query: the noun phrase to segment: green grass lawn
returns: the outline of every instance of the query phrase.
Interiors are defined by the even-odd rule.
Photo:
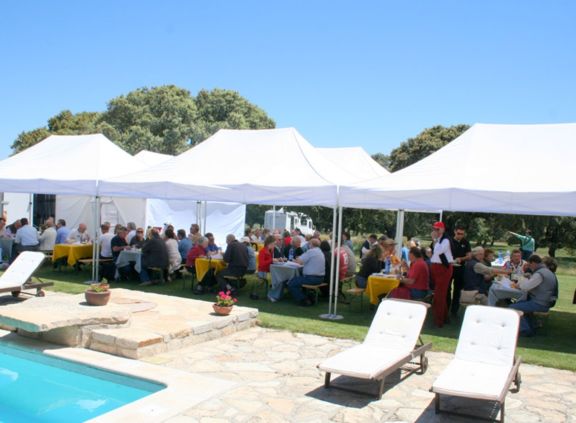
[[[334,337],[363,340],[375,311],[368,309],[365,302],[364,310],[359,313],[359,304],[355,303],[352,310],[346,305],[338,305],[338,313],[345,317],[338,321],[328,321],[320,319],[319,315],[328,312],[328,303],[324,300],[312,307],[297,307],[288,299],[275,304],[265,300],[251,300],[248,295],[250,287],[245,287],[239,298],[239,305],[258,308],[260,312],[260,319],[262,326]],[[572,305],[572,298],[576,284],[576,277],[571,270],[569,274],[559,273],[560,287],[560,298],[556,306],[552,311],[544,329],[532,338],[520,338],[518,345],[518,354],[528,363],[576,371],[576,305]],[[82,293],[87,286],[82,283],[90,278],[89,272],[77,272],[70,269],[54,272],[50,266],[45,266],[36,273],[41,278],[55,282],[53,290],[71,293]],[[433,341],[433,349],[437,351],[454,352],[460,328],[460,322],[453,322],[441,329],[435,328],[429,316],[423,331],[424,342]],[[136,282],[114,284],[113,286],[209,301],[214,301],[213,295],[208,294],[197,296],[191,292],[189,278],[186,289],[182,287],[182,282],[178,280],[165,285],[140,288]],[[255,282],[255,276],[250,276],[249,283]],[[575,259],[565,259],[572,265]]]

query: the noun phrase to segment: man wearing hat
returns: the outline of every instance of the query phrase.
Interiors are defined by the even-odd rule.
[[[435,286],[433,305],[434,320],[437,327],[442,327],[448,320],[447,294],[452,275],[453,266],[452,268],[453,259],[450,240],[445,232],[446,228],[443,222],[438,221],[433,224],[432,241],[432,245],[433,253],[431,259],[431,276]]]

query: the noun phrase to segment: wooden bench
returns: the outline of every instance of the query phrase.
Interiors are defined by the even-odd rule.
[[[357,287],[353,287],[346,290],[345,293],[351,295],[351,299],[355,298],[359,298],[360,300],[360,311],[364,310],[363,309],[363,305],[365,289],[363,288]],[[352,301],[350,301],[349,306],[350,306],[350,310],[352,310]]]
[[[306,290],[310,290],[314,292],[315,298],[315,304],[319,303],[318,302],[318,299],[321,288],[326,287],[329,285],[326,283],[322,283],[317,285],[313,285],[303,284],[302,287]]]
[[[549,317],[550,313],[548,312],[532,312],[533,319],[534,323],[534,328],[537,329],[541,329],[545,327],[545,323],[546,323]]]

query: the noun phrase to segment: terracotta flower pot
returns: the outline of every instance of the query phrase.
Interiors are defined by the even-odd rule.
[[[233,306],[220,306],[216,304],[213,304],[213,308],[215,313],[219,315],[229,315],[233,308]]]
[[[99,306],[103,306],[107,304],[110,298],[111,293],[110,291],[98,292],[86,290],[85,295],[86,302],[90,305]]]

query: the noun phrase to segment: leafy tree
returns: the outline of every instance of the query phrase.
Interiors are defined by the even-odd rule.
[[[215,133],[220,129],[267,129],[275,127],[275,122],[260,108],[252,104],[235,91],[220,89],[215,89],[211,91],[201,90],[196,97],[195,102],[199,116],[194,133],[191,138],[192,145],[199,143]]]
[[[24,150],[36,144],[47,137],[52,134],[46,128],[42,127],[29,131],[25,131],[21,132],[11,146],[13,150],[14,154]]]
[[[389,164],[390,171],[395,172],[419,161],[447,144],[456,138],[469,128],[469,125],[462,124],[449,127],[444,127],[439,125],[426,129],[414,138],[411,138],[404,142],[390,153]]]
[[[101,114],[97,112],[84,112],[73,114],[68,110],[64,110],[48,120],[48,129],[52,134],[65,135],[75,135],[95,133],[98,121],[101,117]]]
[[[383,167],[387,169],[389,169],[390,161],[390,156],[386,155],[382,153],[376,153],[371,156],[373,160],[377,162]]]
[[[166,154],[179,154],[188,148],[195,130],[198,113],[195,102],[188,91],[171,85],[151,88],[141,88],[115,98],[109,102],[107,110],[102,116],[101,121],[106,123],[115,130],[115,141],[127,151],[132,154],[144,149]]]

